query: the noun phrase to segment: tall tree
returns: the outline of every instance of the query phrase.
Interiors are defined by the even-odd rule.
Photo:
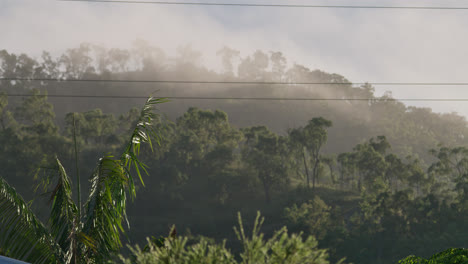
[[[240,52],[236,50],[230,48],[226,46],[223,47],[223,48],[217,51],[217,55],[221,57],[222,64],[223,66],[224,74],[228,76],[234,76],[234,70],[233,61],[234,59],[238,59],[240,55]]]
[[[88,144],[102,144],[106,143],[111,136],[115,134],[117,127],[117,121],[112,114],[105,114],[99,109],[95,109],[82,113],[71,113],[67,114],[65,118],[66,126],[65,128],[68,135],[72,135],[74,129],[77,130],[77,134]],[[75,119],[75,127],[73,124],[73,119]]]
[[[314,190],[318,177],[321,154],[320,151],[325,144],[328,138],[327,133],[327,128],[332,127],[332,121],[328,120],[321,117],[310,119],[307,125],[304,129],[305,136],[307,140],[306,143],[306,147],[309,151],[312,161],[312,187]]]
[[[310,181],[308,163],[309,155],[312,163],[312,180],[313,188],[315,188],[315,185],[318,178],[320,161],[320,152],[322,148],[325,144],[327,140],[327,128],[332,127],[332,122],[328,120],[321,117],[311,119],[305,127],[300,127],[289,131],[289,136],[294,148],[301,154],[304,165],[306,176],[307,187],[310,187]]]
[[[8,110],[7,105],[8,107],[8,98],[7,94],[3,93],[0,93],[0,131],[3,131],[10,127],[16,127],[16,121],[13,116],[12,112]]]
[[[457,147],[451,148],[439,145],[439,148],[430,150],[430,153],[438,159],[432,164],[431,164],[428,170],[429,174],[434,176],[435,185],[433,185],[434,191],[439,192],[441,198],[446,199],[454,199],[456,196],[463,197],[468,190],[468,148],[462,147]],[[453,191],[459,192],[457,194]]]
[[[359,178],[358,179],[358,189],[362,191],[362,187],[368,188],[373,186],[373,184],[379,181],[383,181],[383,178],[388,166],[388,165],[385,159],[385,154],[388,147],[390,146],[384,136],[379,136],[376,142],[373,137],[367,142],[362,143],[357,145],[354,149],[356,166],[358,171]]]
[[[345,153],[340,153],[337,157],[338,168],[340,176],[340,183],[342,190],[344,186],[346,184],[352,188],[352,187],[354,183],[356,171],[357,171],[355,160],[356,156],[355,153],[349,152],[343,152]]]
[[[268,204],[271,200],[271,192],[274,187],[285,186],[288,182],[287,172],[288,170],[287,164],[283,161],[282,154],[287,153],[286,148],[287,146],[286,139],[277,135],[264,126],[259,126],[242,129],[245,139],[245,144],[243,148],[243,160],[252,167],[260,180],[265,194],[265,198]]]
[[[36,135],[54,135],[58,133],[58,128],[55,122],[55,113],[53,110],[53,105],[47,101],[47,93],[40,94],[42,93],[38,89],[34,89],[30,92],[30,96],[23,100],[22,104],[16,108],[15,113],[15,118],[23,124],[22,129],[28,133],[32,133]]]
[[[304,128],[300,127],[298,128],[289,130],[288,132],[291,144],[291,147],[299,157],[302,161],[304,167],[306,182],[306,183],[309,188],[310,184],[309,167],[308,168],[309,159],[305,156],[309,156],[306,148],[307,140],[307,139],[304,132]]]
[[[330,179],[332,184],[337,184],[338,182],[338,180],[336,178],[335,172],[334,169],[337,164],[337,161],[335,156],[333,155],[327,155],[322,157],[322,162],[328,167]]]

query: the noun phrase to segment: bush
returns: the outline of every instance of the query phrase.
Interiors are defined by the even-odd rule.
[[[398,264],[468,264],[468,249],[454,249],[452,248],[439,253],[434,255],[428,259],[424,259],[419,257],[411,256],[399,261]]]
[[[260,229],[264,220],[258,212],[254,225],[251,237],[246,236],[240,214],[238,216],[239,227],[234,228],[236,234],[242,245],[242,251],[237,258],[225,247],[225,240],[222,244],[217,244],[205,238],[201,238],[198,243],[191,245],[187,245],[188,237],[169,237],[164,240],[163,245],[158,246],[149,240],[149,250],[146,251],[137,246],[129,248],[134,255],[129,258],[119,257],[124,264],[136,263],[135,264],[171,263],[198,264],[205,263],[228,264],[245,264],[249,263],[262,264],[286,263],[289,264],[329,264],[327,250],[317,248],[318,243],[314,237],[310,236],[303,240],[302,233],[289,235],[285,226],[278,231],[269,239],[265,239]]]

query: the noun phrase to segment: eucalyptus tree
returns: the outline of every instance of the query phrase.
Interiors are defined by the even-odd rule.
[[[79,79],[91,74],[94,74],[96,71],[93,65],[93,60],[91,52],[92,52],[92,48],[91,44],[87,43],[83,43],[77,48],[68,49],[60,58],[59,62],[61,66],[65,69],[64,77],[71,78],[75,78]]]
[[[331,121],[321,117],[317,117],[319,118],[314,118],[309,121],[305,128],[305,132],[308,140],[307,139],[306,147],[309,151],[312,161],[312,185],[314,189],[317,179],[318,181],[318,171],[320,163],[320,159],[321,155],[320,152],[322,148],[326,142],[328,137],[327,132],[327,128],[331,127],[332,123]]]
[[[300,147],[302,144],[302,151],[305,169],[306,169],[307,182],[307,186],[310,187],[310,181],[306,159],[306,150],[309,155],[312,163],[312,185],[314,189],[318,178],[321,154],[321,149],[325,144],[328,137],[327,132],[327,128],[332,127],[332,122],[322,117],[317,118],[312,118],[305,127],[292,130],[290,133],[291,141],[296,142],[296,146]]]
[[[87,200],[82,206],[80,196],[80,183],[78,174],[76,183],[78,198],[76,203],[72,197],[72,181],[59,159],[55,159],[54,166],[47,170],[43,188],[50,189],[50,183],[55,180],[50,193],[51,210],[49,218],[46,224],[42,223],[31,209],[29,204],[4,179],[0,178],[0,242],[0,247],[7,256],[34,263],[102,263],[108,260],[122,245],[120,236],[124,231],[124,222],[128,223],[126,214],[127,196],[134,198],[136,194],[135,183],[136,175],[143,184],[142,175],[146,170],[146,166],[138,160],[141,143],[148,143],[153,148],[152,142],[159,142],[159,138],[152,129],[152,121],[156,116],[154,109],[157,104],[167,101],[165,99],[150,97],[143,106],[137,123],[120,156],[116,157],[109,155],[100,158],[94,171],[90,178],[90,188]]]
[[[362,187],[368,188],[372,188],[374,183],[379,180],[383,180],[384,173],[386,172],[388,164],[387,163],[384,156],[373,148],[369,143],[365,142],[365,143],[357,145],[354,149],[356,156],[356,160],[355,160],[358,173],[358,187],[359,191],[362,191]]]
[[[253,55],[242,59],[238,67],[238,74],[241,79],[250,80],[263,80],[268,75],[267,70],[270,63],[269,56],[265,53],[257,49]]]
[[[173,123],[165,124],[165,129],[160,132],[168,143],[162,148],[152,155],[151,161],[153,165],[150,172],[154,177],[150,178],[150,183],[155,185],[159,190],[158,195],[175,203],[185,201],[184,203],[206,201],[212,202],[216,200],[223,203],[233,188],[231,184],[235,177],[239,159],[238,143],[243,135],[229,123],[228,115],[224,112],[219,110],[213,111],[191,107]],[[206,191],[200,193],[201,188]]]
[[[347,184],[352,188],[354,183],[355,177],[357,170],[355,159],[356,159],[356,154],[352,152],[343,152],[345,153],[340,153],[337,157],[338,169],[340,177],[339,181],[340,181],[341,188],[343,189],[344,185]]]
[[[39,164],[53,161],[54,155],[47,154],[54,153],[60,156],[70,152],[66,151],[69,142],[58,133],[58,126],[54,123],[55,115],[52,105],[47,100],[47,94],[42,93],[37,89],[29,90],[29,95],[22,100],[9,105],[7,94],[0,95],[0,120],[4,129],[0,129],[0,166],[3,176],[8,175],[11,184],[13,184],[19,192],[24,194],[29,198],[33,198],[25,192],[31,192],[31,185],[29,181],[29,177]]]
[[[300,127],[298,128],[289,130],[288,132],[291,145],[291,147],[294,151],[296,155],[300,156],[302,160],[304,167],[306,181],[308,188],[310,185],[310,178],[309,173],[308,158],[306,157],[308,154],[305,146],[306,144],[307,138],[305,137],[304,128]]]
[[[185,156],[194,155],[188,159],[191,170],[188,187],[189,192],[197,195],[193,198],[200,197],[199,190],[200,188],[205,190],[206,198],[223,203],[232,195],[231,183],[236,170],[235,168],[238,157],[236,150],[243,135],[229,123],[228,115],[225,112],[218,110],[213,111],[194,108],[190,108],[183,116],[177,120],[178,131],[184,140],[175,144],[177,151],[186,150]],[[185,142],[186,147],[178,145]],[[188,150],[186,146],[190,146]]]
[[[332,208],[329,206],[321,199],[317,196],[314,196],[314,198],[310,200],[299,205],[295,204],[289,207],[286,207],[284,211],[284,216],[287,221],[288,227],[294,232],[305,232],[315,237],[320,240],[324,238],[328,230],[332,228],[332,223],[331,214]]]
[[[429,171],[437,174],[442,176],[443,175],[454,179],[462,177],[468,173],[468,148],[462,147],[448,148],[450,147],[439,146],[439,149],[431,149],[430,152],[433,156],[437,158],[436,162],[435,162],[430,166]]]
[[[384,157],[387,164],[387,168],[385,172],[384,177],[387,183],[392,190],[397,191],[399,190],[399,182],[400,182],[404,183],[407,179],[409,176],[408,166],[396,155],[394,154],[390,154]]]
[[[288,152],[286,138],[277,135],[264,126],[256,126],[242,129],[244,135],[245,141],[242,148],[242,159],[254,170],[262,184],[267,203],[271,202],[271,192],[274,187],[285,186],[290,182],[287,175],[289,168],[284,156],[284,154]]]
[[[4,93],[0,93],[0,128],[2,131],[6,129],[6,117],[9,112],[7,111],[8,99],[6,94]]]
[[[429,152],[438,159],[432,164],[430,166],[428,170],[429,174],[432,175],[436,184],[433,184],[432,188],[436,189],[440,192],[440,196],[449,196],[448,198],[455,198],[450,196],[458,196],[458,198],[464,197],[468,191],[468,148],[460,147],[449,148],[440,145],[438,149],[433,149]],[[451,190],[456,190],[457,194],[454,193],[450,194]]]
[[[235,75],[234,71],[233,60],[236,59],[240,57],[240,51],[224,46],[222,49],[218,50],[216,54],[221,57],[221,60],[225,76],[226,75],[232,77]]]
[[[8,110],[8,97],[6,93],[0,93],[0,131],[5,131],[7,128],[16,126],[16,121],[13,116],[12,112]]]
[[[73,130],[77,130],[77,134],[78,134],[82,137],[86,144],[103,144],[107,143],[109,137],[115,135],[117,128],[118,124],[116,118],[111,114],[105,114],[99,109],[96,109],[82,113],[70,113],[65,116],[66,127],[66,131],[68,135],[73,135]],[[75,121],[75,127],[73,124]]]
[[[25,132],[29,134],[36,135],[44,135],[49,136],[58,134],[58,127],[54,121],[55,117],[55,113],[52,104],[47,101],[47,93],[43,93],[38,89],[34,89],[30,91],[30,96],[23,100],[21,104],[15,108],[15,119],[22,123],[21,129]]]
[[[328,167],[331,183],[334,185],[338,183],[338,181],[336,177],[334,169],[337,164],[337,160],[335,156],[333,155],[326,155],[322,157],[322,162]]]
[[[425,193],[427,193],[428,185],[428,179],[427,174],[423,168],[424,168],[424,162],[419,159],[419,158],[412,156],[408,156],[406,157],[407,163],[407,171],[409,172],[408,179],[407,179],[409,184],[415,189],[416,193],[416,195],[421,195]]]

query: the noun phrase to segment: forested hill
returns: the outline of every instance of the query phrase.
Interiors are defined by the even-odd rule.
[[[290,85],[238,84],[234,82],[350,83],[345,77],[312,69],[296,64],[291,66],[282,53],[258,51],[253,54],[241,56],[238,51],[226,47],[217,52],[223,69],[220,74],[203,67],[201,54],[188,47],[180,48],[174,57],[167,56],[163,51],[140,40],[129,50],[109,49],[89,44],[83,44],[55,57],[45,51],[39,59],[23,54],[14,54],[4,50],[0,51],[0,77],[5,78],[58,78],[92,80],[139,80],[216,81],[229,83],[206,84],[178,83],[90,82],[14,81],[4,80],[0,82],[1,91],[10,94],[28,94],[34,87],[51,95],[122,96],[147,96],[156,90],[158,96],[204,97],[321,98],[366,99],[370,100],[311,101],[277,100],[201,100],[175,99],[160,109],[173,120],[192,106],[208,109],[221,109],[229,115],[231,123],[237,127],[256,125],[265,125],[276,132],[284,134],[289,129],[300,126],[312,118],[320,116],[332,121],[334,125],[329,131],[329,141],[325,151],[331,153],[350,151],[356,144],[376,135],[385,135],[393,147],[393,151],[402,155],[416,153],[425,159],[429,157],[427,151],[441,143],[447,146],[466,146],[468,138],[467,122],[464,117],[456,114],[437,114],[427,108],[407,107],[403,103],[391,100],[391,94],[376,98],[372,85]],[[145,99],[75,97],[71,98],[49,97],[49,101],[54,105],[57,122],[63,125],[66,113],[87,111],[97,108],[116,114],[126,113],[132,107],[140,104]],[[22,98],[9,96],[10,108],[18,104]]]
[[[370,85],[356,87],[343,77],[298,65],[289,66],[281,53],[257,52],[241,59],[236,51],[224,47],[219,53],[224,69],[222,73],[213,72],[201,66],[199,54],[185,47],[176,58],[166,56],[159,50],[141,42],[133,50],[105,49],[90,45],[82,45],[57,57],[45,53],[39,59],[0,50],[0,210],[9,204],[7,214],[0,214],[0,227],[24,216],[17,207],[26,208],[26,202],[17,203],[19,193],[28,201],[34,199],[31,209],[54,232],[54,221],[47,220],[47,215],[63,217],[56,209],[49,210],[49,203],[60,204],[79,214],[71,201],[79,201],[81,196],[95,197],[96,175],[111,175],[118,180],[134,170],[126,169],[129,156],[136,165],[135,151],[147,168],[145,172],[135,169],[145,184],[135,182],[136,198],[124,212],[116,213],[119,223],[126,212],[131,227],[126,233],[124,244],[143,244],[147,237],[165,235],[174,223],[180,235],[187,235],[193,241],[207,241],[204,235],[219,241],[228,238],[227,248],[239,254],[243,248],[232,231],[238,211],[250,224],[259,210],[266,218],[262,231],[268,239],[285,225],[291,233],[301,233],[311,237],[306,244],[293,242],[298,247],[329,254],[332,264],[345,257],[348,263],[391,264],[411,254],[426,258],[449,247],[466,248],[468,233],[468,156],[466,119],[456,114],[437,114],[428,109],[408,107],[388,96],[376,98]],[[153,100],[147,101],[141,112],[133,106],[140,107],[150,93],[159,89],[157,96],[201,97],[298,98],[340,98],[348,100],[179,100],[162,104],[159,113],[168,115],[169,120],[150,111]],[[102,208],[109,215],[126,203],[121,191],[102,191],[102,197],[119,196],[120,202],[110,198]],[[336,83],[327,85],[246,85],[239,82]],[[194,84],[141,82],[145,80],[214,81],[219,83]],[[153,145],[140,148],[141,139],[148,139],[148,135],[135,128],[136,124],[157,132],[150,135]],[[0,254],[8,254],[10,233],[0,234]],[[65,198],[52,184],[60,174],[57,184],[68,190]],[[70,235],[61,232],[55,240],[69,242]],[[75,218],[67,218],[65,227],[75,229]],[[121,247],[116,244],[111,253],[118,254]],[[123,228],[106,220],[114,230]],[[78,188],[72,194],[68,181]],[[42,182],[42,187],[35,193],[33,188]],[[76,178],[82,178],[79,189]],[[119,167],[107,166],[110,161]],[[122,157],[116,164],[114,157]],[[283,234],[275,237],[283,241]]]

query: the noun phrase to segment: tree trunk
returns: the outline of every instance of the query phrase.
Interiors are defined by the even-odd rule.
[[[378,237],[377,248],[377,263],[383,263],[382,260],[383,256],[383,242],[384,244],[383,234],[378,234],[377,237]]]
[[[313,179],[313,185],[312,189],[315,189],[316,181],[318,182],[318,167],[320,160],[319,158],[316,158],[314,163],[313,174],[312,181]]]
[[[269,204],[271,200],[270,193],[270,186],[268,182],[268,177],[264,176],[265,177],[261,177],[264,189],[266,202]]]
[[[341,190],[344,190],[344,172],[342,171],[340,171],[340,184]]]
[[[2,129],[3,132],[6,128],[6,125],[4,123],[4,119],[2,115],[0,118],[0,122]]]
[[[307,164],[306,155],[305,157],[305,152],[304,147],[302,151],[303,156],[303,160],[306,173],[307,188],[310,188],[310,181],[309,172]]]
[[[332,181],[333,186],[334,185],[337,184],[337,180],[335,179],[335,175],[333,170],[333,166],[330,164],[328,164],[329,169],[330,173],[330,177]]]
[[[359,172],[358,181],[358,191],[359,191],[363,190],[360,188],[362,187],[361,184],[361,175]]]

